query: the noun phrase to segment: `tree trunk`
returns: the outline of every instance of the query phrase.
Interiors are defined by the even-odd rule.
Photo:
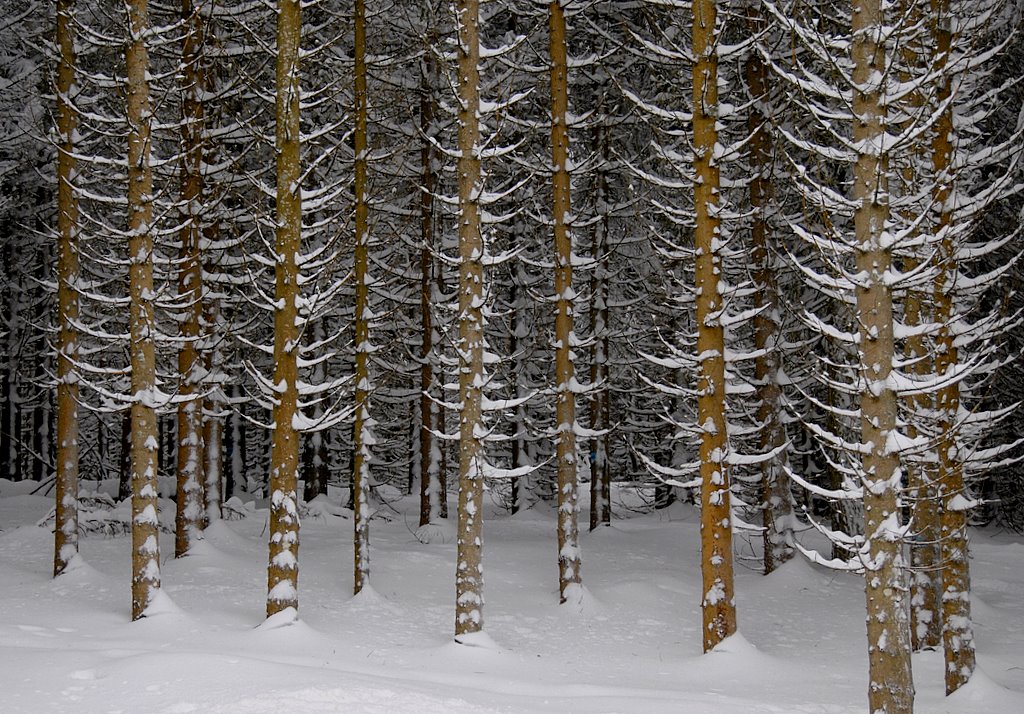
[[[152,114],[149,93],[149,63],[146,41],[150,28],[147,0],[126,0],[129,40],[126,50],[128,145],[128,207],[130,300],[131,422],[130,445],[130,464],[132,495],[132,620],[141,619],[159,591],[160,583],[158,500],[158,435],[156,405],[153,285],[153,183],[150,159]]]
[[[14,481],[20,480],[20,474],[17,464],[19,457],[20,450],[16,447],[18,434],[16,412],[17,408],[16,399],[17,392],[16,369],[16,363],[11,355],[12,351],[8,345],[7,363],[0,368],[4,371],[0,377],[0,430],[0,462],[2,466],[0,477]],[[10,331],[6,337],[10,341]]]
[[[441,430],[438,421],[439,406],[431,397],[434,387],[434,367],[437,360],[432,309],[435,287],[434,276],[434,218],[435,164],[437,160],[431,139],[436,135],[435,121],[436,107],[435,89],[437,69],[433,51],[438,39],[437,31],[432,28],[428,32],[421,68],[420,129],[423,138],[421,148],[420,227],[421,236],[420,255],[420,301],[422,342],[420,356],[420,426],[419,439],[420,476],[420,527],[436,521],[440,516],[440,453],[432,430]]]
[[[367,88],[365,13],[365,0],[355,0],[354,27],[354,71],[355,127],[354,138],[355,160],[355,249],[353,278],[355,285],[355,415],[353,461],[354,537],[354,573],[353,592],[358,595],[369,576],[369,529],[370,511],[369,502],[371,446],[374,442],[371,429],[373,424],[369,411],[369,401],[372,387],[369,358],[373,349],[370,343],[370,327],[369,284],[371,279],[369,269],[368,183]]]
[[[911,596],[910,601],[912,646],[915,651],[937,648],[941,642],[941,604],[939,600],[939,524],[940,512],[935,482],[936,466],[929,453],[926,458],[909,460],[905,465],[907,491],[905,499],[911,509],[908,521],[913,527],[910,549]],[[905,340],[904,351],[908,364],[905,370],[923,381],[933,368],[928,341],[922,334],[911,334]],[[922,43],[916,35],[902,43],[901,54],[904,68],[899,79],[909,84],[916,81],[927,71]],[[908,289],[904,301],[904,323],[908,328],[919,328],[929,318],[929,296],[925,290],[915,286]],[[924,393],[906,398],[911,414],[907,421],[907,434],[909,439],[917,439],[929,430],[918,430],[918,418],[925,422],[934,409],[934,394]],[[924,152],[915,145],[901,171],[904,195],[915,195],[920,189]],[[906,15],[908,27],[921,25],[923,18],[923,6],[919,0],[902,0],[899,11]],[[907,97],[911,112],[903,130],[912,129],[914,118],[925,104],[923,89],[916,89]],[[922,266],[919,255],[908,255],[903,260],[902,272],[910,273]],[[918,207],[912,206],[905,210],[904,221],[911,225],[918,217]],[[915,231],[914,239],[920,237],[920,231]]]
[[[57,116],[57,157],[58,289],[56,480],[54,576],[61,575],[78,552],[79,390],[75,362],[78,357],[78,333],[75,324],[79,317],[79,300],[77,290],[80,263],[78,242],[79,232],[78,199],[72,183],[76,168],[75,152],[75,136],[78,120],[73,101],[76,60],[74,48],[74,0],[57,0],[55,46],[59,52],[56,84]]]
[[[581,584],[581,562],[578,538],[578,472],[576,452],[575,408],[573,351],[576,347],[573,328],[572,237],[569,229],[571,184],[568,169],[568,69],[566,23],[561,0],[552,0],[549,5],[549,21],[551,109],[551,143],[553,174],[552,179],[556,316],[555,322],[556,462],[558,493],[557,537],[560,602],[564,603]]]
[[[887,111],[883,85],[879,83],[888,68],[884,41],[879,41],[885,21],[881,0],[854,0],[852,12],[853,106],[853,141],[859,148],[854,169],[853,197],[856,204],[854,218],[857,269],[856,306],[860,332],[860,366],[863,389],[860,400],[863,453],[864,546],[862,560],[864,565],[869,653],[869,711],[901,714],[912,711],[914,694],[910,657],[909,606],[899,518],[900,468],[898,451],[891,446],[897,429],[897,399],[889,380],[894,358],[892,295],[887,277],[892,265],[891,247],[884,231],[889,217],[887,160],[880,146]]]
[[[611,510],[610,497],[610,465],[608,455],[608,431],[610,427],[610,387],[608,383],[609,335],[608,287],[609,265],[608,235],[609,229],[609,191],[607,175],[611,157],[610,126],[603,122],[595,128],[595,140],[602,158],[598,164],[595,199],[598,218],[594,229],[592,254],[595,265],[591,281],[591,321],[593,345],[590,378],[592,393],[590,400],[591,456],[591,494],[589,527],[592,531],[600,525],[610,525]]]
[[[718,139],[716,124],[718,112],[716,0],[696,0],[692,3],[694,63],[693,70],[693,113],[696,227],[695,231],[697,300],[698,418],[700,433],[701,512],[703,649],[709,651],[737,630],[734,598],[732,536],[725,394],[724,330],[720,319],[724,306],[719,287],[721,271],[719,201],[720,175],[715,151]]]
[[[225,469],[224,490],[223,496],[228,499],[247,487],[247,471],[248,467],[245,420],[238,414],[233,412],[228,415],[225,431],[225,453],[228,458],[227,468]],[[231,390],[232,397],[240,397],[242,392],[240,386],[234,386]],[[237,410],[243,409],[243,405],[237,404]]]
[[[224,473],[224,418],[222,414],[224,408],[223,355],[221,348],[224,327],[221,316],[221,298],[215,294],[206,294],[203,305],[204,313],[202,318],[206,328],[206,340],[203,351],[204,365],[209,383],[214,386],[205,399],[207,409],[203,415],[203,432],[204,484],[203,488],[205,524],[221,519],[225,488],[222,477]],[[215,216],[202,229],[207,246],[215,244],[219,238],[220,224]]]
[[[483,322],[484,278],[479,199],[481,184],[479,112],[479,0],[456,0],[456,22],[458,29],[458,96],[460,103],[458,118],[458,157],[457,167],[459,218],[459,332],[456,350],[458,355],[460,404],[459,421],[459,494],[458,507],[455,638],[477,632],[483,628],[482,520],[483,498],[483,436],[482,391],[484,380],[484,326]]]
[[[131,433],[132,429],[131,418],[131,410],[122,412],[120,420],[120,449],[118,494],[117,498],[119,502],[131,497],[132,490],[131,473]]]
[[[276,107],[275,145],[277,150],[276,183],[276,241],[274,337],[274,382],[276,392],[272,416],[274,425],[271,448],[270,493],[270,527],[267,616],[298,606],[298,571],[299,525],[297,506],[297,489],[299,450],[299,435],[295,427],[298,397],[298,373],[297,358],[300,336],[298,324],[299,274],[297,263],[302,233],[300,130],[300,96],[299,63],[301,35],[300,0],[279,0],[277,20]]]
[[[203,425],[203,366],[199,346],[203,308],[203,298],[200,214],[203,209],[203,138],[204,120],[202,62],[204,29],[202,19],[192,0],[182,0],[183,35],[180,77],[182,101],[181,151],[181,198],[183,224],[179,231],[180,243],[178,297],[185,313],[180,329],[181,344],[178,357],[179,396],[183,398],[177,409],[177,504],[175,538],[175,557],[183,557],[200,538],[205,514],[203,491],[205,483]]]
[[[970,681],[976,666],[970,603],[970,582],[967,534],[968,495],[965,488],[963,459],[958,442],[960,402],[959,380],[952,380],[936,394],[938,445],[938,493],[941,505],[940,528],[940,554],[942,586],[942,639],[946,669],[945,682],[948,695]],[[938,239],[935,259],[939,267],[933,289],[934,320],[938,327],[935,343],[935,375],[951,377],[958,363],[956,315],[953,296],[959,271],[953,221],[953,175],[954,127],[952,105],[949,101],[952,91],[948,65],[953,44],[950,0],[931,0],[935,44],[934,69],[940,72],[935,102],[946,104],[935,126],[932,144],[932,158],[936,184],[933,194],[933,204],[939,212],[935,235]]]
[[[751,245],[755,306],[762,309],[754,319],[755,350],[759,353],[755,360],[755,384],[761,451],[768,452],[783,449],[786,442],[785,426],[781,419],[781,391],[778,379],[780,364],[779,344],[781,340],[780,308],[770,221],[768,215],[773,197],[772,137],[767,125],[768,73],[759,51],[751,49],[744,67],[745,82],[753,102],[748,113],[749,151],[749,168],[753,177],[748,191],[752,210]],[[786,455],[784,449],[761,464],[763,524],[763,567],[766,575],[793,556],[792,503],[788,478],[785,473]],[[750,37],[763,33],[766,24],[758,3],[747,4],[746,17]]]
[[[321,495],[326,495],[328,491],[329,469],[327,450],[327,431],[318,430],[306,434],[303,443],[303,471],[304,493],[303,498],[307,503]],[[318,343],[327,337],[322,318],[306,328],[312,342]],[[313,367],[312,383],[320,384],[327,380],[327,371],[324,363],[320,362]],[[323,406],[317,403],[310,407],[314,421],[321,419],[324,414]]]

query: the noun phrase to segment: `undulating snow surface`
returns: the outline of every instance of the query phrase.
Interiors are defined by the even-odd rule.
[[[485,635],[463,646],[452,642],[455,550],[450,525],[431,528],[429,545],[415,539],[417,503],[408,498],[384,507],[372,524],[372,589],[351,597],[351,522],[340,508],[320,507],[301,524],[299,620],[286,613],[264,623],[267,511],[255,509],[243,520],[214,524],[201,546],[186,559],[171,559],[172,537],[162,536],[164,596],[150,618],[130,623],[129,539],[95,534],[82,538],[81,564],[57,580],[51,579],[52,533],[36,524],[51,508],[50,498],[28,494],[28,486],[0,481],[0,710],[5,713],[113,712],[239,714],[302,712],[453,714],[543,712],[717,714],[859,714],[867,710],[863,589],[860,578],[795,561],[768,578],[757,573],[752,543],[738,539],[737,594],[741,633],[712,654],[700,655],[697,512],[682,504],[656,513],[629,512],[620,506],[612,526],[582,536],[584,589],[578,602],[558,606],[554,510],[539,506],[513,517],[489,505],[485,530]],[[973,532],[974,617],[981,670],[969,686],[949,699],[942,696],[942,652],[926,652],[913,658],[918,714],[1009,714],[1024,712],[1024,539],[989,529]]]

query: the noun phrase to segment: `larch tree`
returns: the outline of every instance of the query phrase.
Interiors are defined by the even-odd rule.
[[[158,434],[155,406],[157,402],[153,265],[153,179],[151,161],[151,127],[153,120],[150,97],[150,71],[147,44],[151,30],[147,0],[130,0],[125,4],[128,38],[125,53],[127,78],[126,113],[128,126],[127,189],[129,268],[129,310],[131,397],[130,457],[132,530],[132,620],[141,619],[159,591],[160,581],[157,469]]]
[[[298,573],[299,519],[297,497],[299,458],[298,405],[299,393],[297,356],[300,344],[299,307],[300,292],[298,263],[302,240],[302,219],[300,135],[300,82],[301,6],[299,0],[279,0],[277,11],[276,106],[275,116],[276,184],[275,280],[273,405],[272,412],[273,429],[270,472],[270,523],[267,617],[298,606]]]
[[[78,202],[73,181],[76,167],[75,153],[75,138],[78,122],[74,104],[75,66],[74,0],[61,0],[57,3],[55,45],[59,54],[56,79],[57,149],[57,226],[58,230],[57,295],[57,383],[54,576],[62,574],[78,552],[79,413],[79,389],[77,381],[78,335],[76,324],[79,317],[78,281],[79,271],[79,229]]]

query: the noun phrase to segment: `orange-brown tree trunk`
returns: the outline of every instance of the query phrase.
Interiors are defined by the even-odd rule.
[[[935,481],[936,473],[935,462],[927,457],[905,463],[907,491],[905,500],[910,505],[910,522],[914,531],[910,546],[911,586],[911,640],[914,651],[939,647],[941,640],[941,604],[939,600],[939,506]],[[908,363],[906,370],[920,379],[925,379],[933,368],[928,341],[924,335],[912,332],[905,341],[904,350]],[[909,330],[919,329],[930,317],[930,298],[925,290],[915,286],[908,289],[904,301],[904,323]],[[900,80],[909,84],[917,80],[927,69],[921,40],[916,36],[902,43],[901,54],[904,63]],[[934,409],[934,394],[923,393],[906,397],[911,414],[907,421],[907,436],[914,440],[927,433],[927,427],[922,432],[918,419],[927,420]],[[904,196],[919,192],[922,163],[926,160],[924,147],[914,146],[901,169]],[[906,15],[909,28],[921,25],[923,5],[919,0],[902,0],[899,10]],[[912,111],[904,129],[912,129],[915,115],[919,115],[925,101],[923,89],[919,88],[911,92],[907,99]],[[921,257],[915,253],[904,257],[902,270],[909,273],[921,267]],[[906,208],[904,219],[911,224],[918,218],[917,207]]]
[[[132,620],[141,619],[159,591],[160,584],[158,500],[157,481],[158,432],[155,405],[155,326],[153,296],[153,182],[151,162],[151,126],[152,118],[149,87],[149,64],[146,40],[151,28],[147,0],[126,0],[129,39],[125,52],[127,76],[128,168],[128,187],[127,191],[129,251],[129,315],[131,382],[130,472],[132,496]]]
[[[299,525],[297,505],[297,486],[299,459],[299,435],[294,423],[298,414],[298,379],[297,356],[301,334],[298,325],[299,273],[297,260],[301,245],[302,221],[300,185],[301,173],[300,140],[300,96],[299,65],[301,30],[300,0],[279,0],[277,22],[276,115],[275,143],[277,151],[276,242],[274,337],[274,403],[272,415],[274,428],[271,446],[270,497],[270,526],[267,617],[298,606],[298,571]]]
[[[722,267],[719,208],[720,171],[715,153],[718,137],[716,124],[718,113],[716,0],[695,0],[692,4],[694,66],[693,71],[693,130],[696,228],[694,233],[696,254],[698,393],[698,425],[700,432],[701,516],[701,537],[703,649],[709,651],[737,630],[734,598],[732,536],[725,394],[724,332],[721,317],[724,305],[719,286]]]
[[[367,136],[367,82],[365,58],[366,46],[365,21],[365,0],[355,0],[354,25],[354,75],[355,123],[354,141],[355,159],[355,249],[353,278],[355,283],[355,405],[353,474],[354,574],[353,592],[358,595],[369,576],[369,531],[370,509],[368,501],[372,436],[371,431],[372,421],[369,412],[369,402],[372,383],[369,368],[369,360],[372,349],[370,342],[369,273],[369,256]]]
[[[571,188],[568,170],[568,69],[566,23],[561,0],[552,0],[549,5],[549,31],[550,57],[552,179],[556,316],[555,323],[555,393],[557,498],[558,502],[557,531],[560,602],[566,602],[573,588],[578,588],[581,581],[581,562],[578,538],[578,484],[575,421],[575,368],[573,360],[575,334],[573,328],[572,236],[569,229]]]
[[[55,44],[59,54],[56,80],[57,122],[57,159],[58,287],[57,306],[58,310],[56,450],[54,576],[62,574],[78,552],[79,389],[75,364],[78,356],[78,334],[76,323],[79,317],[79,301],[77,287],[79,272],[79,221],[78,200],[72,183],[75,171],[75,136],[78,120],[72,93],[75,82],[76,64],[74,22],[74,0],[57,0]]]
[[[940,541],[942,624],[946,693],[951,694],[969,681],[976,666],[970,603],[970,581],[967,534],[967,511],[969,500],[965,491],[963,458],[959,446],[960,385],[958,380],[952,380],[936,394],[938,467],[937,482],[941,507],[940,524]],[[958,364],[955,323],[956,319],[954,297],[959,269],[953,221],[953,174],[954,128],[952,107],[949,101],[952,91],[948,65],[953,46],[950,0],[931,0],[935,46],[934,68],[939,74],[936,102],[946,104],[935,126],[932,144],[932,160],[936,183],[932,200],[938,211],[936,227],[937,249],[935,258],[939,268],[933,291],[934,320],[938,327],[935,343],[935,375],[951,377]]]
[[[860,400],[865,544],[862,557],[865,573],[869,667],[869,711],[902,714],[912,712],[914,692],[911,671],[908,591],[899,516],[901,481],[899,453],[893,445],[897,430],[897,396],[889,380],[895,354],[891,289],[888,275],[892,265],[892,249],[886,233],[889,211],[887,158],[881,146],[887,110],[883,76],[888,68],[885,43],[879,40],[886,19],[881,0],[854,0],[852,13],[853,105],[853,141],[858,148],[853,187],[857,277],[856,304],[860,337],[860,368],[863,387]]]

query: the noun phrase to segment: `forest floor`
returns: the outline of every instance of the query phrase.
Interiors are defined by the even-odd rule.
[[[737,606],[741,632],[708,656],[700,654],[700,594],[698,514],[686,504],[647,514],[618,507],[612,526],[581,535],[586,596],[580,604],[557,605],[553,509],[539,506],[512,516],[492,504],[485,526],[486,647],[467,647],[452,642],[455,550],[451,527],[437,529],[438,541],[423,545],[414,536],[418,502],[408,497],[384,507],[372,526],[372,589],[351,597],[351,519],[325,514],[302,521],[299,621],[264,623],[267,511],[255,509],[244,519],[216,524],[189,558],[164,558],[159,613],[134,624],[129,621],[130,539],[90,534],[81,540],[82,563],[57,580],[51,579],[52,532],[36,525],[53,505],[21,484],[0,481],[0,707],[5,714],[35,713],[258,714],[274,712],[368,714],[596,713],[649,714],[859,714],[867,710],[867,666],[862,579],[795,560],[767,578],[758,573],[751,539],[737,539]],[[980,668],[972,683],[950,698],[943,697],[941,651],[914,655],[917,714],[1011,714],[1024,711],[1024,537],[992,528],[972,532],[973,610]],[[165,534],[161,545],[169,551],[174,539]]]

